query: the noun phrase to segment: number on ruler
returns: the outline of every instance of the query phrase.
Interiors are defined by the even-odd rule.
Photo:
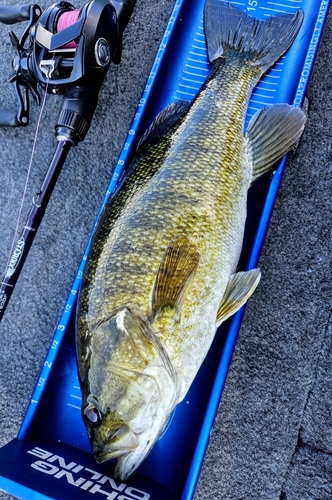
[[[44,385],[45,379],[46,378],[40,377],[38,383],[38,387],[42,387]]]
[[[144,106],[145,102],[146,104],[146,100],[145,98],[141,98],[139,102],[138,107],[140,107]]]
[[[57,340],[53,340],[52,344],[51,349],[56,349],[58,345],[59,342]]]
[[[249,12],[249,10],[253,11],[257,8],[258,4],[258,1],[256,0],[248,0],[248,5],[247,9]]]

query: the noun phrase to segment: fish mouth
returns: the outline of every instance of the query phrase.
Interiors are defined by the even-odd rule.
[[[121,456],[120,452],[106,452],[103,450],[93,451],[94,461],[95,459],[96,463],[101,464],[112,459],[113,459],[117,458]]]
[[[102,463],[111,459],[116,458],[134,451],[139,445],[139,441],[135,433],[127,426],[122,426],[116,431],[111,434],[105,442],[99,444],[98,439],[95,439],[93,443],[92,450],[94,458],[98,464]]]

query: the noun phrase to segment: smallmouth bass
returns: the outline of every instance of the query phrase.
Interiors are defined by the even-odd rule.
[[[280,58],[293,42],[302,23],[303,14],[274,16],[262,22],[221,0],[206,0],[204,12],[204,24],[211,70],[207,80],[192,103],[182,102],[173,103],[157,116],[139,144],[136,156],[103,211],[93,237],[80,291],[77,319],[77,354],[79,374],[83,394],[82,413],[95,459],[99,463],[117,457],[116,474],[124,481],[143,461],[160,435],[173,409],[185,396],[209,349],[218,325],[243,306],[258,285],[261,273],[258,269],[235,273],[241,250],[246,216],[247,192],[252,182],[269,170],[300,139],[306,120],[302,109],[283,104],[264,108],[253,117],[244,135],[243,130],[248,102],[253,89],[263,74]]]

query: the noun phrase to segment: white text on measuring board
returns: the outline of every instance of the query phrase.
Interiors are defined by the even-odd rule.
[[[322,0],[316,23],[312,36],[305,61],[298,87],[294,101],[294,105],[301,105],[305,91],[307,87],[308,81],[311,71],[320,38],[322,31],[325,18],[329,3],[326,0]]]
[[[150,500],[150,494],[136,488],[129,486],[124,483],[117,483],[114,479],[85,467],[74,462],[66,463],[64,458],[47,451],[38,447],[28,451],[28,453],[40,459],[31,464],[32,468],[42,473],[49,475],[56,479],[64,478],[70,485],[93,494],[99,493],[107,500]]]

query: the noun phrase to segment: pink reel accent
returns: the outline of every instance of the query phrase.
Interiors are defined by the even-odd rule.
[[[82,11],[78,10],[71,10],[63,13],[59,16],[57,24],[57,32],[59,32],[67,28],[73,24],[78,20],[80,12]],[[75,49],[77,44],[73,41],[63,46],[65,47],[62,48],[71,48]]]

